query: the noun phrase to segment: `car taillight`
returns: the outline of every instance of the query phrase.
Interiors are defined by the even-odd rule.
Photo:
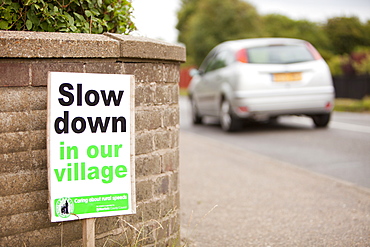
[[[333,108],[333,104],[331,102],[327,102],[326,106],[324,107],[328,110],[331,110]]]
[[[322,57],[319,52],[315,49],[313,45],[307,42],[306,45],[310,52],[313,56],[315,60],[323,59],[322,58]]]
[[[247,49],[242,49],[240,50],[236,53],[236,57],[237,61],[244,63],[248,63]]]
[[[249,112],[249,108],[245,106],[240,106],[239,108],[238,106],[238,111],[242,113],[246,113]]]

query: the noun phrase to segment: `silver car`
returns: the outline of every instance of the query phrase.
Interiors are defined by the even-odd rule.
[[[261,38],[257,39],[249,39],[224,42],[215,47],[207,56],[199,69],[191,71],[192,79],[188,89],[189,95],[192,105],[193,124],[201,124],[203,116],[215,116],[220,119],[221,127],[226,131],[235,131],[241,129],[245,120],[260,121],[275,120],[282,115],[305,115],[311,117],[316,127],[324,127],[328,125],[333,107],[334,95],[334,89],[329,68],[316,49],[308,42],[303,40],[283,38]]]

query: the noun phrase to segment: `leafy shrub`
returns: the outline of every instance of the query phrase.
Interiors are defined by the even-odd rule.
[[[334,56],[329,60],[327,62],[330,69],[332,75],[334,76],[343,75],[343,71],[342,68],[343,64],[345,64],[349,62],[349,56],[347,55],[348,56],[342,55],[344,56],[337,55],[335,56]]]
[[[368,47],[357,47],[354,53],[355,60],[354,67],[357,73],[360,74],[370,74],[370,48]]]
[[[5,30],[30,31],[64,32],[83,33],[97,33],[110,32],[127,34],[136,29],[134,24],[131,20],[131,16],[133,9],[130,0],[0,0],[0,29]]]
[[[359,74],[370,74],[370,54],[367,54],[366,58],[361,61],[362,62],[354,65],[356,70]]]

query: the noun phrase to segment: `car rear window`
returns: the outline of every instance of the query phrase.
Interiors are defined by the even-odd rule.
[[[296,63],[310,61],[314,60],[314,57],[309,50],[307,46],[303,45],[275,45],[271,46],[257,47],[247,49],[248,59],[249,63],[268,64],[283,64]]]

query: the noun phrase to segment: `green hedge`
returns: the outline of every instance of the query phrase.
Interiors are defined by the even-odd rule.
[[[131,19],[133,9],[130,0],[23,0],[0,0],[0,30],[31,31],[64,32],[83,33],[99,33],[108,32],[128,34],[132,31],[136,29],[134,24]]]

